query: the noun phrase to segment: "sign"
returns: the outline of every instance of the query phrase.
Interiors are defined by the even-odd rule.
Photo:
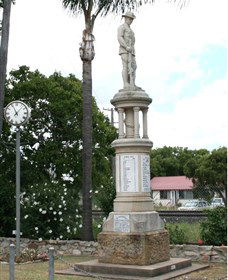
[[[117,232],[130,232],[130,224],[129,215],[114,215],[114,231]]]
[[[120,164],[119,165],[120,160],[120,156],[118,155],[116,155],[116,191],[119,192],[120,192],[120,168],[119,170]]]
[[[150,159],[149,155],[142,155],[141,160],[141,166],[142,182],[142,192],[150,192]]]
[[[121,155],[121,192],[138,192],[138,155]]]

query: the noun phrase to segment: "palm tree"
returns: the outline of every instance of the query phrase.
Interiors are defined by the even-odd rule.
[[[0,56],[0,137],[2,132],[3,118],[4,96],[4,88],[6,76],[7,61],[8,51],[9,31],[10,27],[10,20],[11,4],[11,0],[1,0],[0,3],[0,7],[3,8],[3,16],[1,32],[2,31],[1,37]]]
[[[64,8],[68,8],[76,14],[83,13],[85,21],[85,30],[83,31],[82,42],[79,50],[81,59],[83,64],[83,122],[82,126],[83,152],[83,182],[82,186],[83,190],[83,233],[82,238],[85,240],[93,240],[92,223],[92,206],[90,189],[92,189],[92,61],[95,55],[93,42],[94,40],[93,30],[95,21],[98,15],[104,16],[111,12],[119,13],[120,12],[124,13],[127,10],[134,10],[144,3],[155,1],[153,0],[146,0],[142,1],[130,0],[118,0],[114,1],[108,0],[62,0]]]

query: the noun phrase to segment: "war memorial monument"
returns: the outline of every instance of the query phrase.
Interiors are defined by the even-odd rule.
[[[110,213],[108,218],[104,224],[102,233],[99,234],[98,240],[100,245],[99,260],[101,262],[124,264],[146,265],[163,261],[169,260],[169,238],[168,233],[164,228],[164,224],[157,212],[153,211],[153,204],[150,195],[150,158],[149,154],[152,147],[152,143],[148,137],[147,117],[148,107],[152,100],[141,88],[135,85],[136,69],[136,64],[134,44],[135,44],[135,36],[130,26],[135,16],[129,12],[123,16],[125,21],[118,29],[119,53],[121,57],[123,66],[122,74],[123,82],[123,88],[115,95],[111,101],[118,113],[119,119],[119,138],[114,141],[111,145],[115,148],[116,158],[116,198],[114,201],[114,212]],[[140,110],[142,114],[143,135],[140,137],[140,123],[139,114]]]
[[[190,259],[178,258],[170,258],[170,252],[169,235],[167,231],[164,227],[164,223],[157,212],[153,210],[153,205],[150,193],[150,151],[153,144],[148,137],[148,133],[147,112],[152,100],[144,90],[135,84],[136,73],[135,44],[135,36],[130,26],[135,18],[134,13],[128,12],[123,16],[125,22],[118,28],[119,53],[123,66],[122,70],[123,86],[114,96],[111,102],[118,114],[118,120],[119,124],[118,137],[112,144],[115,150],[116,176],[115,180],[116,186],[116,197],[114,201],[114,211],[110,213],[106,221],[104,222],[102,231],[98,236],[99,249],[97,260],[90,261],[76,264],[75,266],[80,269],[108,279],[166,279],[192,271],[204,267],[199,265],[192,265]],[[142,126],[142,135],[140,135],[140,123]],[[140,110],[142,113],[142,120],[140,120]]]

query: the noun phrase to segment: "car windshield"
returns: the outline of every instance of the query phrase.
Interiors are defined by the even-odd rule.
[[[185,204],[185,207],[196,207],[197,206],[197,202],[189,202]]]
[[[203,201],[200,201],[198,204],[199,207],[203,207],[207,205],[207,203]]]

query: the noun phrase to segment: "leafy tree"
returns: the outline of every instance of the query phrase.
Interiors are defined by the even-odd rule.
[[[21,180],[22,228],[23,236],[38,238],[74,238],[79,237],[81,229],[81,219],[82,211],[81,206],[82,174],[82,86],[80,81],[75,76],[70,75],[66,78],[62,77],[60,73],[55,73],[49,77],[45,77],[39,71],[31,72],[28,67],[23,66],[16,70],[11,72],[6,91],[6,103],[18,99],[24,101],[32,109],[30,121],[21,130],[21,139],[22,143],[21,154]],[[15,130],[11,128],[4,121],[3,132],[0,141],[0,235],[11,236],[12,231],[15,227],[14,215],[15,211]],[[109,157],[114,153],[110,144],[116,137],[116,131],[100,111],[93,99],[93,129],[94,133],[93,142],[93,174],[94,182],[91,196],[102,188],[102,182],[112,185]]]
[[[209,153],[206,149],[192,150],[187,149],[189,148],[177,147],[170,147],[164,146],[164,147],[151,150],[150,154],[151,166],[151,176],[152,178],[158,176],[181,176],[186,175],[185,168],[184,168],[187,163],[193,159],[198,159],[205,155]]]
[[[150,2],[147,0],[141,1],[132,0],[128,1],[123,0],[117,1],[110,1],[102,0],[98,1],[92,0],[85,1],[73,0],[62,0],[63,6],[78,14],[83,13],[85,21],[85,28],[83,32],[81,47],[79,51],[83,66],[83,119],[82,123],[83,129],[83,197],[83,212],[84,216],[83,221],[83,239],[88,240],[93,240],[92,229],[92,205],[90,197],[90,192],[92,185],[92,151],[91,147],[92,139],[92,61],[95,55],[93,40],[94,41],[93,29],[95,21],[98,15],[106,15],[110,12],[120,12],[124,13],[127,9],[133,10],[144,3]]]
[[[211,151],[213,152],[203,154],[202,156],[193,158],[187,162],[184,169],[186,174],[189,178],[193,178],[193,182],[195,187],[195,190],[205,194],[205,198],[210,199],[217,193],[222,198],[226,206],[227,204],[227,147],[222,147]]]
[[[183,168],[187,161],[193,157],[197,152],[198,151],[188,150],[188,148],[176,147],[170,147],[164,146],[163,148],[159,148],[151,150],[150,156],[151,160],[151,177],[160,176],[179,176],[184,175],[184,171]]]

